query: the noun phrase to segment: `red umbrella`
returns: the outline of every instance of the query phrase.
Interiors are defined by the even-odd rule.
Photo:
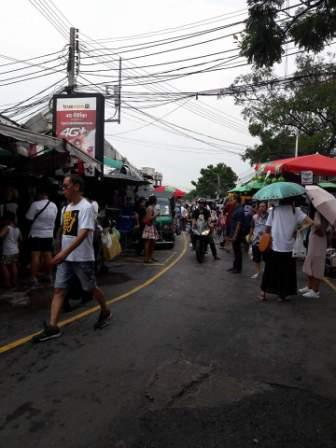
[[[185,196],[186,193],[183,191],[175,187],[169,186],[158,186],[160,187],[155,187],[154,192],[157,193],[171,193],[176,197],[181,197]]]
[[[276,160],[257,165],[256,169],[264,173],[270,172],[275,174],[287,172],[298,173],[302,171],[312,171],[315,175],[336,176],[336,159],[318,154],[317,154],[303,156]]]

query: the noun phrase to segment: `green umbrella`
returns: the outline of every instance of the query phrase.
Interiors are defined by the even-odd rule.
[[[330,189],[331,190],[336,190],[336,183],[331,183],[333,182],[324,181],[326,182],[322,182],[318,184],[320,187],[326,190]]]
[[[265,186],[265,183],[261,181],[257,180],[251,180],[247,185],[246,183],[245,187],[248,188],[248,190],[259,190]]]
[[[260,190],[254,195],[254,199],[259,201],[270,200],[282,199],[299,196],[305,194],[305,190],[302,186],[295,183],[287,182],[277,182],[272,184],[271,184],[264,187]]]
[[[229,193],[242,193],[252,190],[249,188],[245,188],[248,186],[246,186],[240,185],[242,186],[237,186],[229,191]]]

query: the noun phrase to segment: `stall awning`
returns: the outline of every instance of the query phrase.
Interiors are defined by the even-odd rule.
[[[108,157],[104,157],[104,165],[110,168],[120,169],[123,165],[123,161],[119,160],[116,160]]]
[[[0,123],[0,134],[18,141],[26,142],[32,144],[44,146],[55,150],[59,152],[68,152],[72,156],[76,157],[84,162],[94,166],[97,170],[102,171],[101,163],[73,145],[61,139],[48,135],[35,133],[25,129],[17,127],[5,125]]]
[[[274,174],[289,172],[295,173],[299,173],[302,171],[312,171],[315,175],[328,176],[336,176],[336,159],[318,154],[314,154],[293,158],[289,158],[277,160],[257,165],[256,170],[263,173],[270,172]]]
[[[131,168],[126,165],[122,165],[122,167],[120,168],[114,168],[114,169],[108,166],[104,165],[104,178],[113,180],[126,181],[132,183],[141,183],[145,184],[148,183],[138,172],[137,170]]]

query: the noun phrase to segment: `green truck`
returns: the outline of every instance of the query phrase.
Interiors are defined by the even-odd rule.
[[[161,196],[157,195],[157,208],[159,213],[155,220],[155,225],[158,231],[159,235],[159,240],[155,243],[158,245],[163,245],[170,248],[173,248],[175,243],[175,226],[174,222],[173,201],[171,197],[167,196]]]

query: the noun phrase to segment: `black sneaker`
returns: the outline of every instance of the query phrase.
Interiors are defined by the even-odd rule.
[[[105,326],[109,325],[110,322],[112,317],[112,314],[110,310],[106,310],[108,311],[101,311],[97,321],[94,326],[94,328],[95,330],[104,328]]]
[[[43,342],[60,337],[62,334],[58,326],[51,326],[44,323],[44,330],[40,333],[32,338],[32,342],[35,343]]]

